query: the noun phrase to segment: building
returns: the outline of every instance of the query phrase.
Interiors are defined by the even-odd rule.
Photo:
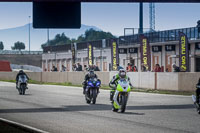
[[[155,66],[155,64],[159,64],[162,68],[164,72],[172,72],[172,64],[174,63],[179,67],[179,32],[183,32],[187,35],[189,42],[189,68],[190,72],[200,72],[200,35],[197,27],[192,27],[190,28],[178,29],[155,32],[145,33],[144,34],[148,39],[150,43],[151,59],[151,71]],[[103,40],[95,41],[91,42],[87,42],[79,43],[75,44],[76,48],[76,63],[80,63],[82,65],[88,65],[88,54],[87,47],[88,43],[92,44],[94,48],[94,65],[96,65],[103,71],[111,71],[111,45],[109,40]],[[59,72],[62,65],[66,66],[67,71],[72,71],[72,58],[71,45],[48,46],[43,48],[42,63],[43,71],[51,71],[53,65],[57,66]],[[139,72],[141,70],[140,47],[139,34],[128,36],[121,36],[117,39],[119,46],[119,62],[120,66],[126,68],[127,64],[131,63],[137,67]]]

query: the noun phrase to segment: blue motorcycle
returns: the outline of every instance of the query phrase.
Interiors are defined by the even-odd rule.
[[[90,104],[92,102],[94,105],[96,103],[96,99],[98,94],[101,83],[101,81],[99,79],[95,78],[91,78],[87,83],[85,97],[87,103]]]

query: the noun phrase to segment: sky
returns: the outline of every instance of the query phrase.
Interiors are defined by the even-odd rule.
[[[124,28],[138,28],[139,18],[139,4],[137,3],[81,3],[81,9],[82,13],[81,14],[82,24],[90,25],[95,26],[105,31],[108,31],[118,36],[125,34],[123,32]],[[161,30],[174,29],[179,28],[192,27],[196,26],[197,22],[200,18],[200,3],[188,4],[189,3],[180,4],[174,3],[170,3],[166,4],[166,3],[160,4],[162,3],[155,3],[155,9],[156,13],[155,18],[156,30]],[[18,3],[12,3],[0,2],[0,29],[4,29],[11,28],[24,25],[29,23],[29,19],[28,15],[32,17],[32,3],[26,3],[22,2]],[[149,28],[149,7],[148,3],[144,3],[144,28]]]
[[[123,29],[128,27],[131,28],[138,28],[139,15],[139,4],[137,3],[82,3],[81,7],[82,15],[81,20],[82,18],[82,24],[91,25],[96,26],[102,29],[102,30],[109,31],[116,35],[123,35]],[[200,3],[189,4],[187,3],[181,4],[175,3],[170,3],[166,4],[166,3],[160,4],[162,3],[155,3],[155,9],[156,13],[155,18],[156,30],[174,29],[178,28],[191,27],[196,26],[196,22],[200,19]],[[32,3],[26,3],[22,2],[18,3],[10,3],[2,2],[0,5],[0,29],[4,29],[9,28],[20,26],[27,24],[29,20],[28,16],[32,16]],[[148,3],[144,3],[144,28],[149,28],[149,7]]]

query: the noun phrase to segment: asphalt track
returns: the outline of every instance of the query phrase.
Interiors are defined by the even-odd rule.
[[[29,88],[24,96],[19,96],[14,83],[0,82],[0,117],[6,119],[20,123],[49,132],[56,133],[169,133],[200,132],[200,115],[197,114],[190,96],[178,96],[170,95],[152,94],[132,92],[129,99],[127,109],[125,113],[116,113],[111,111],[111,105],[109,101],[109,91],[104,90],[100,90],[96,105],[90,105],[86,104],[82,92],[82,88],[76,87],[69,87],[49,85],[33,85],[29,84]]]

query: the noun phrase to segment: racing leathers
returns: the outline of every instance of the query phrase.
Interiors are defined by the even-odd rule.
[[[85,90],[86,90],[87,83],[90,79],[91,78],[98,78],[98,77],[95,73],[91,72],[89,72],[89,73],[85,75],[85,78],[83,84],[82,82],[83,86],[83,94],[85,94]],[[99,90],[98,88],[98,92],[99,94]],[[91,75],[91,73],[92,73],[92,74]]]
[[[26,73],[21,70],[20,70],[16,77],[16,89],[18,89],[17,86],[20,74],[21,75],[25,75],[28,80],[29,80],[29,78],[26,74]],[[28,87],[27,88],[28,90]]]
[[[118,85],[118,81],[122,78],[118,75],[120,74],[115,74],[117,75],[114,75],[109,84],[109,85],[112,89],[110,92],[110,101],[113,101],[113,97],[117,86]],[[125,80],[126,78],[129,82],[129,84],[131,87],[132,89],[132,83],[131,85],[130,78],[127,76],[125,76]]]
[[[196,92],[196,103],[199,104],[200,104],[199,102],[200,102],[199,100],[200,96],[200,78],[197,84],[196,85],[196,89],[197,87]]]

